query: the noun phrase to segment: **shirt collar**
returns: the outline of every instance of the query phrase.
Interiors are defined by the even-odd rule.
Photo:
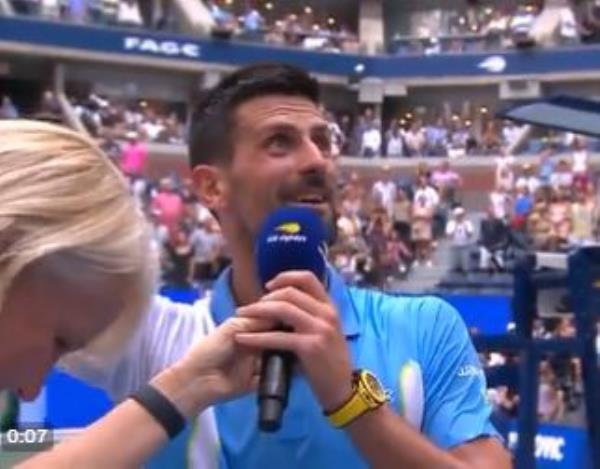
[[[356,336],[360,334],[359,324],[356,311],[350,295],[349,289],[342,278],[329,264],[326,269],[326,280],[329,295],[337,309],[344,334],[348,338]],[[221,274],[214,284],[210,302],[210,311],[217,325],[219,325],[227,319],[235,314],[236,306],[230,287],[231,277],[231,268],[227,267]]]

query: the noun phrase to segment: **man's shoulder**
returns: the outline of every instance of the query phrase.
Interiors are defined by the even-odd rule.
[[[381,330],[392,330],[397,331],[401,330],[422,331],[439,326],[449,325],[460,318],[456,310],[446,301],[441,298],[431,295],[416,295],[394,294],[365,288],[349,287],[349,293],[361,319],[375,325]]]

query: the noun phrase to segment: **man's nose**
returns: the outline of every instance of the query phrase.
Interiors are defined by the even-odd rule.
[[[303,172],[323,172],[330,163],[330,158],[311,138],[307,138],[303,147],[301,157],[301,166]]]

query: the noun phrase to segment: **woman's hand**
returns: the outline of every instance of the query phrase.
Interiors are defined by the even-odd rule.
[[[240,333],[263,332],[273,329],[273,322],[254,318],[232,317],[220,325],[216,330],[193,346],[183,358],[155,378],[152,382],[188,417],[195,415],[206,407],[225,399],[230,399],[256,389],[260,370],[260,352],[239,344],[233,338]]]

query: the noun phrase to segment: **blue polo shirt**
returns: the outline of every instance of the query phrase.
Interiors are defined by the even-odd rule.
[[[485,397],[486,386],[484,374],[461,317],[450,305],[435,297],[400,297],[369,290],[348,287],[334,269],[328,268],[328,291],[338,311],[354,367],[368,369],[376,374],[391,395],[390,406],[411,425],[439,447],[448,449],[484,435],[498,435],[489,420],[491,409]],[[257,399],[255,394],[215,406],[215,413],[220,446],[219,467],[230,469],[262,469],[267,468],[330,469],[342,464],[348,469],[369,467],[354,446],[345,431],[333,428],[323,416],[321,408],[306,379],[299,372],[293,377],[289,400],[280,431],[273,434],[261,433],[257,427]],[[214,320],[218,325],[236,311],[229,285],[229,270],[215,284],[210,306]]]

